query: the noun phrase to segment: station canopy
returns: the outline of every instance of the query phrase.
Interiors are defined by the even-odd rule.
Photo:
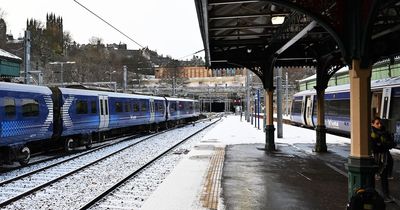
[[[316,66],[318,61],[325,56],[340,56],[339,63],[345,65],[353,58],[362,57],[370,61],[374,61],[397,54],[400,48],[399,40],[400,18],[400,1],[381,1],[380,5],[373,3],[376,1],[362,1],[361,5],[351,5],[348,0],[306,0],[302,1],[288,0],[195,0],[199,23],[204,45],[207,64],[213,68],[235,66],[241,66],[253,69],[274,56],[274,66]],[[371,35],[372,43],[367,49],[360,49],[372,52],[364,56],[358,46],[365,41],[353,36],[354,33],[347,33],[352,30],[366,32]],[[371,28],[361,23],[370,21],[371,16],[375,18]],[[363,16],[360,21],[355,23],[353,13]],[[375,17],[372,12],[378,13]]]

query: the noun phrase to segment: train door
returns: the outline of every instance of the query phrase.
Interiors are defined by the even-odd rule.
[[[154,122],[155,118],[155,110],[154,103],[154,99],[150,99],[150,122]]]
[[[305,113],[307,100],[306,102],[306,96],[303,96],[302,101],[301,112],[302,124],[304,125],[306,124],[306,120]]]
[[[306,125],[311,126],[313,126],[312,120],[313,108],[313,96],[306,96],[305,113],[305,117]]]
[[[99,111],[100,116],[100,120],[99,127],[100,129],[104,128],[108,128],[109,124],[109,109],[108,96],[99,96],[99,103],[100,113]]]
[[[371,114],[372,118],[379,116],[380,118],[381,114],[382,96],[382,92],[381,91],[377,92],[378,91],[374,91],[372,92],[371,107]]]
[[[380,117],[383,119],[388,119],[389,117],[390,104],[391,94],[391,88],[385,88],[383,89],[382,98],[381,113]]]

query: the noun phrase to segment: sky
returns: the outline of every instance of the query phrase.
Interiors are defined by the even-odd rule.
[[[194,0],[115,0],[111,1],[97,0],[76,0],[103,18],[137,42],[143,46],[147,46],[152,50],[156,50],[158,54],[169,55],[177,59],[190,59],[191,56],[181,58],[204,48],[202,43]],[[73,40],[81,44],[87,44],[91,37],[101,37],[104,43],[126,43],[129,49],[139,49],[140,47],[87,11],[73,0],[0,0],[0,8],[7,25],[7,33],[13,34],[15,38],[22,36],[26,27],[26,20],[32,18],[39,20],[45,25],[47,13],[53,13],[63,18],[64,27],[64,31],[68,31],[72,36]],[[195,54],[204,57],[204,53]]]

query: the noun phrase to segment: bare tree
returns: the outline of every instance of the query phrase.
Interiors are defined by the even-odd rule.
[[[103,43],[103,39],[99,37],[92,36],[89,40],[89,44],[94,46],[97,45],[102,45]]]

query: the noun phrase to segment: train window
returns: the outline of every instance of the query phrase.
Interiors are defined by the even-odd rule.
[[[104,115],[103,105],[103,101],[101,98],[100,103],[101,116],[102,115]]]
[[[159,112],[159,105],[158,107],[159,102],[155,101],[154,104],[154,108],[155,112]]]
[[[96,112],[97,114],[97,105],[96,101],[91,101],[91,113],[95,114]]]
[[[395,97],[393,95],[390,101],[391,105],[390,106],[390,115],[389,115],[391,119],[392,119],[394,123],[398,121],[399,121],[400,117],[400,112],[398,110],[400,106],[400,99],[399,97]]]
[[[115,112],[119,113],[124,111],[123,110],[122,102],[115,102]]]
[[[158,107],[159,112],[164,112],[164,107],[162,102],[159,102]]]
[[[108,112],[108,100],[104,100],[105,106],[105,115],[109,115]]]
[[[87,101],[79,100],[76,103],[76,113],[79,114],[88,114],[88,103]]]
[[[170,106],[170,110],[173,112],[177,111],[176,110],[176,102],[171,102]]]
[[[8,118],[12,118],[16,116],[16,107],[14,98],[10,98],[6,97],[3,101],[5,110],[5,116]]]
[[[325,110],[326,115],[335,116],[346,117],[346,118],[350,117],[350,101],[349,99],[345,99],[343,100],[326,100],[325,103]]]
[[[136,102],[134,102],[133,105],[133,111],[135,112],[139,112],[140,111],[139,106],[140,105]]]
[[[184,108],[184,103],[182,102],[178,102],[178,108],[179,110],[183,110]]]
[[[301,112],[302,105],[302,101],[295,101],[297,100],[293,101],[292,106],[292,113],[296,113],[300,114]]]
[[[147,111],[147,108],[146,101],[142,101],[141,106],[141,111],[143,112]]]
[[[39,114],[39,104],[37,100],[31,99],[22,99],[22,115],[25,117],[29,117],[38,116]]]
[[[318,108],[318,100],[315,100],[313,104],[314,108],[313,106],[313,116],[317,116]]]
[[[124,104],[125,108],[125,112],[130,112],[130,102],[125,102]]]

